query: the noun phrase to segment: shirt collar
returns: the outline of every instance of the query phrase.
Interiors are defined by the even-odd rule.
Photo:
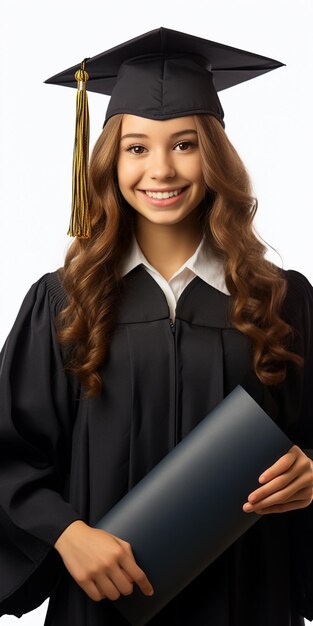
[[[228,295],[230,295],[225,283],[225,276],[223,263],[204,242],[205,237],[203,236],[202,240],[193,254],[175,273],[171,278],[169,283],[187,268],[195,275],[218,290]],[[148,261],[144,255],[139,245],[135,236],[133,236],[132,246],[128,255],[122,267],[122,275],[123,277],[139,265],[142,265],[154,273],[160,274]]]

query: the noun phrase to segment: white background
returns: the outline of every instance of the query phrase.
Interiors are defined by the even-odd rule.
[[[0,59],[1,90],[0,107],[0,214],[1,241],[0,254],[0,342],[1,346],[12,325],[23,297],[31,284],[43,274],[62,265],[65,252],[71,241],[66,235],[70,213],[72,153],[74,140],[75,90],[43,83],[44,79],[135,36],[161,26],[171,28],[268,56],[283,62],[287,66],[219,94],[225,113],[226,131],[249,170],[259,204],[256,226],[262,238],[276,250],[269,249],[267,257],[286,269],[295,269],[303,273],[313,282],[312,241],[312,218],[313,64],[313,6],[311,0],[163,0],[148,1],[44,0],[0,0],[1,16]],[[91,148],[101,131],[108,99],[98,94],[89,94],[91,122]],[[43,625],[47,605],[46,601],[39,609],[21,618],[17,624],[36,626]],[[0,619],[1,626],[16,624],[16,618],[5,616]]]

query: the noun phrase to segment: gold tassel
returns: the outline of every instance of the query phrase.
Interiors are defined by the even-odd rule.
[[[85,69],[86,58],[81,64],[81,69],[74,74],[77,81],[76,112],[76,120],[75,141],[73,157],[72,184],[72,210],[70,223],[68,233],[69,236],[85,239],[91,237],[91,232],[88,196],[88,172],[89,150],[89,121],[88,100],[86,88],[86,83],[89,77],[88,73]]]

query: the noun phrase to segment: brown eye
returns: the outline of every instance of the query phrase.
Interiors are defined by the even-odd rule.
[[[127,151],[131,152],[133,154],[142,154],[145,149],[144,147],[136,144],[134,145],[132,145],[127,148]]]
[[[186,151],[190,148],[194,146],[195,144],[189,141],[183,141],[176,144],[175,149],[178,147],[179,147],[179,151]]]

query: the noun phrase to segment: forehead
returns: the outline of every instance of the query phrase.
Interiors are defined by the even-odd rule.
[[[174,133],[188,129],[192,129],[196,130],[196,126],[194,121],[193,116],[187,116],[169,119],[167,120],[154,120],[130,114],[124,114],[122,119],[121,134],[130,133],[141,133],[147,135],[147,136],[170,135]]]

